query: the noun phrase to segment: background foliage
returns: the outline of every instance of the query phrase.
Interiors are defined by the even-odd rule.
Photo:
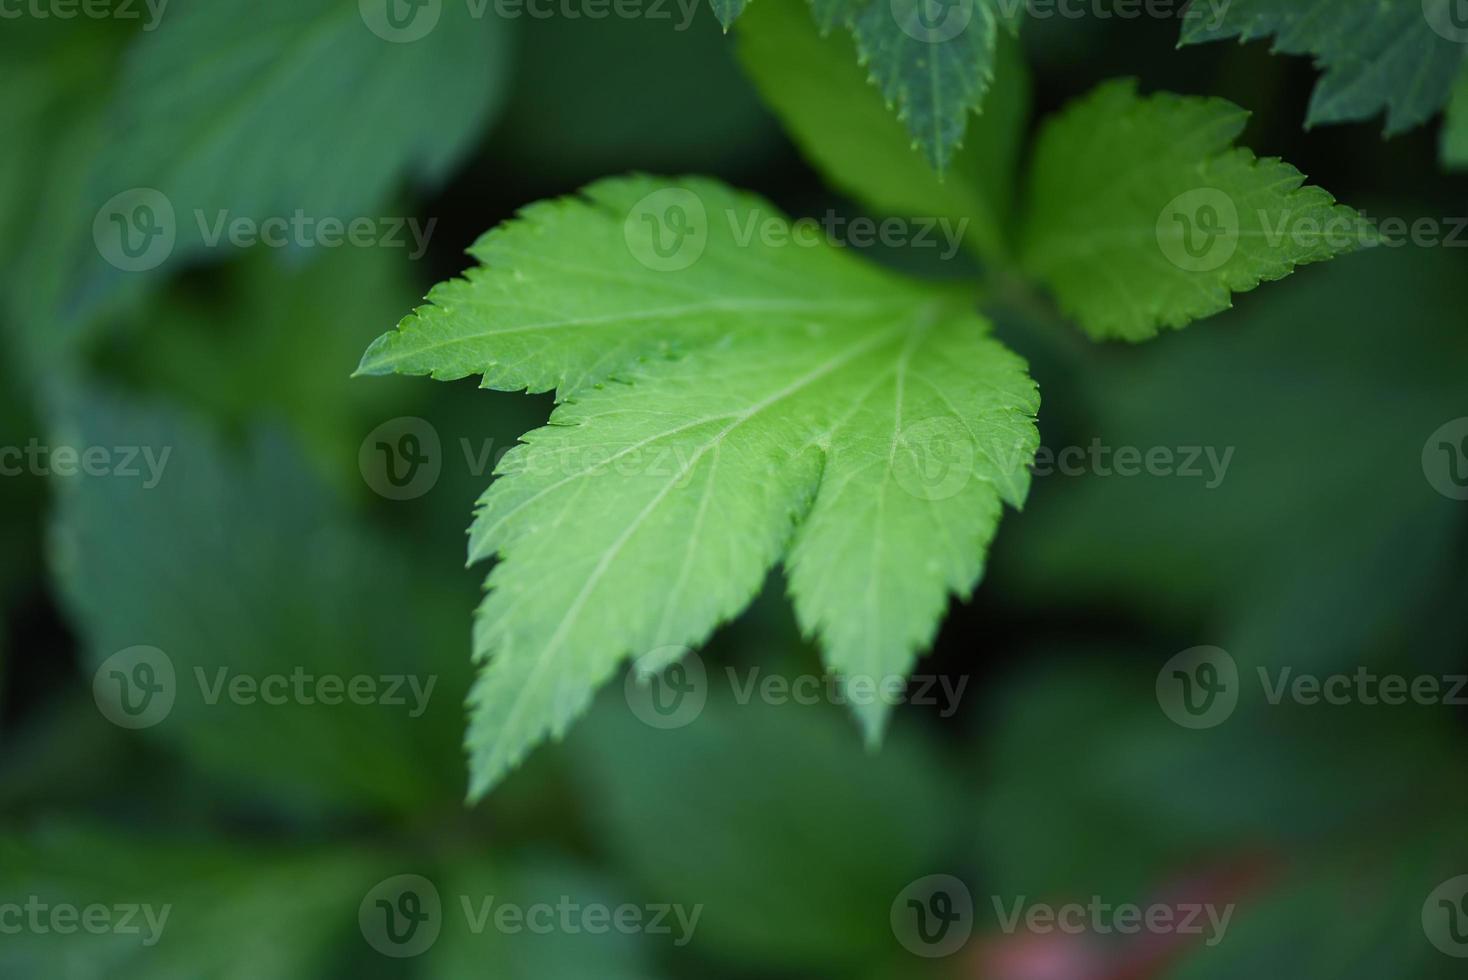
[[[723,669],[819,674],[774,584],[704,652],[715,694],[691,726],[660,732],[636,720],[615,683],[565,743],[537,754],[479,807],[465,809],[461,740],[476,573],[462,570],[463,525],[488,471],[468,457],[502,452],[549,412],[547,399],[388,379],[347,380],[361,351],[435,282],[460,272],[469,242],[521,206],[613,172],[706,173],[765,194],[792,214],[855,213],[811,171],[740,69],[741,52],[702,5],[685,31],[663,19],[473,18],[441,27],[428,47],[384,44],[363,29],[352,3],[174,3],[153,33],[128,20],[17,19],[0,23],[1,127],[9,139],[0,171],[0,445],[172,446],[169,480],[152,490],[109,478],[0,478],[0,900],[171,902],[175,915],[156,949],[119,936],[0,935],[0,972],[15,977],[955,976],[1008,979],[1448,976],[1457,965],[1423,940],[1421,903],[1439,882],[1464,871],[1463,709],[1245,704],[1220,728],[1192,732],[1168,721],[1153,695],[1157,668],[1182,648],[1215,643],[1241,666],[1434,675],[1468,671],[1468,512],[1422,478],[1423,441],[1464,409],[1466,256],[1452,247],[1380,249],[1344,258],[1238,299],[1232,311],[1141,348],[1093,344],[1031,294],[997,296],[990,313],[1045,390],[1044,445],[1233,448],[1226,479],[1039,475],[1026,512],[1007,520],[978,596],[952,612],[921,672],[966,684],[956,714],[904,706],[884,749],[870,756],[841,706],[734,704]],[[1451,218],[1465,213],[1464,180],[1441,170],[1437,123],[1382,142],[1378,120],[1304,131],[1300,121],[1324,112],[1309,59],[1271,56],[1265,44],[1177,47],[1177,22],[1089,17],[1030,23],[1017,43],[1032,68],[1035,111],[1050,112],[1114,75],[1138,76],[1142,89],[1220,95],[1253,110],[1245,141],[1375,216]],[[91,224],[107,188],[137,185],[246,214],[394,215],[436,222],[427,250],[211,248],[188,239],[161,270],[128,277],[98,260]],[[167,648],[181,674],[196,668],[435,675],[438,686],[421,718],[370,708],[191,706],[144,732],[111,726],[93,704],[91,678],[103,659],[135,643]],[[356,909],[375,883],[404,872],[430,877],[442,893],[704,905],[693,942],[677,947],[665,937],[476,935],[450,927],[423,957],[393,961],[364,944]],[[1228,938],[1218,946],[1000,933],[989,895],[1053,902],[1186,896],[1239,905]],[[892,899],[915,878],[958,875],[976,896],[976,937],[957,956],[927,962],[903,949],[887,923]],[[393,417],[427,419],[443,444],[443,475],[425,497],[398,502],[375,495],[359,473],[358,447]],[[956,271],[906,253],[876,259],[938,277]]]

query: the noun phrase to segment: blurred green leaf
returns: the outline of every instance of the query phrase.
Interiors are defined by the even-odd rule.
[[[843,23],[855,37],[859,61],[936,171],[944,172],[964,140],[971,113],[981,111],[995,76],[995,45],[1002,26],[1016,30],[1019,17],[1007,14],[1017,9],[998,0],[973,0],[939,8],[925,0],[812,0],[812,10],[824,33]]]
[[[1264,893],[1241,901],[1224,940],[1211,948],[1193,947],[1178,967],[1165,973],[1166,980],[1228,980],[1250,976],[1287,976],[1295,980],[1375,980],[1382,977],[1411,977],[1415,980],[1445,980],[1462,975],[1462,963],[1432,946],[1423,926],[1423,905],[1437,885],[1463,871],[1464,850],[1456,828],[1438,827],[1433,836],[1403,835],[1369,848],[1342,848],[1294,866]]]
[[[1182,44],[1193,44],[1235,37],[1244,42],[1272,35],[1277,53],[1312,56],[1324,73],[1311,100],[1306,126],[1368,119],[1386,110],[1386,136],[1396,135],[1427,121],[1442,108],[1464,61],[1464,44],[1468,34],[1453,7],[1459,0],[1403,0],[1399,2],[1364,0],[1229,0],[1221,5],[1204,0],[1194,0],[1183,23]]]
[[[674,914],[664,916],[657,935],[630,933],[615,925],[615,911],[628,904],[619,887],[559,859],[537,854],[506,865],[471,858],[444,870],[445,929],[414,975],[430,980],[449,980],[486,975],[505,980],[653,980],[659,975],[650,955],[654,948],[690,938]],[[496,918],[507,906],[521,909],[526,919],[509,918],[507,929],[497,928]],[[611,913],[606,922],[587,916],[588,907],[605,908]],[[533,908],[550,905],[554,918]],[[692,936],[697,936],[698,921],[694,919]],[[642,912],[646,924],[653,913]]]
[[[1055,465],[1039,476],[1025,516],[1000,541],[1004,581],[1046,601],[1100,603],[1150,616],[1206,615],[1213,633],[1199,638],[1258,663],[1324,661],[1351,665],[1380,650],[1437,664],[1455,645],[1412,641],[1440,627],[1461,638],[1463,623],[1450,621],[1456,543],[1464,528],[1462,504],[1435,491],[1423,467],[1423,445],[1440,426],[1463,414],[1461,368],[1468,354],[1460,324],[1468,299],[1459,256],[1452,249],[1384,248],[1312,272],[1257,296],[1206,332],[1148,349],[1115,353],[1078,347],[1073,399],[1049,418],[1046,441],[1050,460],[1070,447],[1089,455],[1093,446],[1110,454],[1068,476]],[[1128,477],[1116,474],[1114,453],[1122,448],[1170,451],[1165,467]]]
[[[84,19],[78,21],[27,17],[6,21],[0,36],[0,84],[7,96],[0,104],[0,131],[7,133],[8,150],[0,160],[0,330],[8,335],[4,354],[33,367],[18,373],[14,383],[27,389],[41,387],[63,371],[62,353],[77,336],[77,325],[70,315],[68,293],[80,230],[90,228],[94,212],[85,189],[92,166],[105,153],[102,132],[107,86],[126,38],[113,22]]]
[[[1448,107],[1442,135],[1441,153],[1444,166],[1454,170],[1468,169],[1468,64],[1461,74]]]
[[[174,669],[176,697],[171,710],[146,734],[155,734],[213,775],[310,804],[363,805],[410,810],[458,797],[460,707],[467,683],[458,613],[465,596],[409,563],[395,548],[345,522],[296,454],[278,440],[261,440],[236,456],[200,426],[166,410],[142,408],[99,396],[77,396],[58,425],[54,445],[111,450],[119,472],[62,478],[52,553],[55,574],[86,642],[88,668],[94,671],[114,654],[139,646],[158,648]],[[238,703],[221,684],[241,676],[290,678],[282,704]],[[296,675],[371,679],[373,694],[351,697],[306,683],[304,699]],[[119,476],[128,446],[148,450],[133,461],[138,477]],[[398,704],[378,703],[391,684]],[[316,702],[317,694],[343,700],[338,706]]]
[[[923,153],[933,170],[943,173],[963,143],[971,112],[980,111],[995,76],[995,46],[1001,27],[1017,33],[1024,7],[999,0],[972,0],[939,9],[925,0],[811,0],[810,8],[823,36],[842,24],[850,30],[855,41],[857,61]],[[747,6],[744,0],[710,0],[726,30]]]
[[[953,798],[929,746],[896,734],[878,754],[864,752],[837,710],[797,704],[734,703],[718,683],[701,714],[686,727],[663,731],[643,723],[616,697],[608,697],[571,742],[587,794],[586,814],[616,863],[644,884],[644,893],[662,900],[705,903],[697,947],[736,962],[806,968],[841,976],[866,971],[883,959],[910,956],[898,947],[888,924],[891,903],[911,880],[951,869],[956,843]]]
[[[165,395],[237,432],[266,423],[288,429],[304,449],[304,460],[340,489],[363,489],[357,455],[362,438],[386,418],[407,413],[415,389],[407,383],[354,384],[350,376],[364,346],[413,303],[419,293],[409,274],[411,263],[400,249],[344,247],[306,266],[278,262],[276,256],[260,253],[225,267],[206,282],[163,292],[109,332],[95,358],[100,368],[140,389]]]
[[[102,260],[130,269],[174,269],[212,249],[215,259],[232,252],[229,225],[243,219],[258,229],[269,218],[292,222],[291,229],[268,232],[301,253],[319,244],[316,221],[390,218],[377,213],[406,177],[418,185],[438,183],[473,146],[502,101],[510,62],[510,31],[501,17],[477,16],[460,2],[413,7],[406,26],[387,17],[393,5],[321,0],[263,4],[244,0],[176,0],[154,31],[140,35],[128,53],[108,115],[107,156],[95,162],[91,183],[98,244],[82,267],[90,285],[115,279]],[[298,233],[296,216],[313,223]]]
[[[240,842],[161,842],[99,830],[57,825],[34,833],[0,835],[0,876],[7,899],[21,905],[25,922],[0,945],[0,968],[13,977],[53,977],[59,980],[242,980],[261,977],[304,980],[323,976],[334,947],[353,925],[356,900],[372,883],[372,864],[363,855],[345,850],[253,846]],[[71,932],[55,928],[57,909],[71,909]]]
[[[1376,839],[1387,825],[1413,835],[1438,832],[1463,801],[1462,791],[1443,778],[1460,748],[1447,708],[1369,709],[1267,703],[1251,670],[1241,680],[1249,694],[1219,727],[1187,730],[1171,721],[1155,697],[1156,673],[1175,651],[1162,651],[1144,668],[1125,662],[1125,650],[1089,647],[1046,657],[1056,651],[1032,651],[1031,658],[1046,665],[991,693],[982,706],[986,721],[980,775],[974,787],[976,857],[993,887],[1003,894],[1067,895],[1099,893],[1136,900],[1171,877],[1315,852],[1317,861],[1351,839]]]
[[[1015,171],[1029,106],[1029,78],[1015,41],[1003,35],[997,41],[994,90],[944,176],[937,175],[856,61],[856,44],[842,32],[821,35],[804,0],[762,0],[740,20],[737,32],[742,63],[805,154],[833,186],[880,213],[914,217],[946,218],[966,223],[969,243],[983,256],[994,259],[1004,254],[1016,179]]]

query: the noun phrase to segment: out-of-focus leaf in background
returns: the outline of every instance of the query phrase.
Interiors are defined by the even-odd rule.
[[[1460,75],[1448,107],[1443,129],[1441,152],[1444,166],[1456,170],[1468,169],[1468,63]]]
[[[1203,731],[1183,731],[1160,710],[1154,695],[1155,667],[1134,651],[1106,648],[1037,651],[1046,663],[983,695],[986,717],[973,794],[976,857],[996,889],[1052,893],[1083,890],[1135,895],[1177,867],[1198,869],[1288,856],[1377,828],[1406,827],[1400,816],[1410,807],[1418,834],[1443,834],[1461,794],[1440,779],[1455,750],[1450,716],[1444,711],[1423,718],[1422,712],[1315,710],[1252,699],[1220,726]],[[1369,795],[1358,792],[1364,782],[1375,787]]]
[[[8,896],[43,904],[42,922],[56,905],[105,906],[112,922],[121,920],[120,906],[134,906],[127,928],[93,935],[79,924],[69,936],[21,929],[0,946],[0,966],[15,977],[59,976],[74,980],[182,980],[204,976],[233,980],[266,976],[286,978],[330,976],[335,945],[353,922],[351,896],[365,894],[372,884],[372,863],[348,850],[262,847],[240,842],[159,841],[87,827],[57,825],[29,834],[0,837],[0,863],[4,868]]]
[[[1436,429],[1464,412],[1461,366],[1468,351],[1461,323],[1468,294],[1457,253],[1383,248],[1302,275],[1248,301],[1199,337],[1120,354],[1076,347],[1075,397],[1049,417],[1046,447],[1160,448],[1204,450],[1193,463],[1200,476],[1039,475],[1026,519],[999,541],[1009,580],[1043,602],[1105,603],[1146,616],[1203,617],[1211,624],[1207,639],[1254,663],[1356,663],[1366,652],[1390,649],[1422,668],[1436,667],[1458,647],[1468,616],[1423,615],[1462,580],[1462,507],[1436,491],[1423,473],[1422,449]]]
[[[62,309],[67,303],[77,242],[89,237],[94,208],[85,192],[91,166],[102,155],[105,93],[127,38],[114,22],[6,19],[0,38],[0,77],[6,96],[0,108],[0,129],[7,133],[8,148],[0,161],[0,328],[8,333],[5,355],[29,365],[49,364],[54,373],[58,354],[63,347]],[[14,382],[29,388],[37,383],[31,371],[18,371]]]
[[[280,440],[267,438],[233,451],[178,413],[87,395],[69,405],[56,432],[56,445],[141,448],[153,455],[138,458],[139,477],[77,475],[62,484],[52,550],[54,568],[87,645],[87,663],[96,670],[113,654],[139,646],[158,648],[172,665],[176,698],[171,713],[151,730],[210,774],[243,781],[241,793],[260,787],[326,803],[368,804],[407,810],[460,795],[460,705],[469,673],[453,611],[464,594],[413,567],[399,546],[343,522],[298,455]],[[349,679],[401,677],[398,706],[382,703],[325,705],[288,698],[284,705],[240,704],[216,686],[241,674],[256,678],[299,673]]]
[[[455,906],[446,910],[446,927],[440,939],[424,958],[419,975],[427,980],[453,980],[487,973],[517,980],[595,976],[607,980],[657,980],[660,974],[654,963],[654,943],[609,926],[603,931],[501,933],[491,927],[477,934],[472,929],[474,917],[496,914],[504,905],[526,909],[538,904],[574,903],[615,909],[629,904],[625,888],[555,856],[537,854],[508,863],[471,859],[444,870],[445,895]],[[676,915],[667,914],[668,935],[657,938],[667,945],[684,938]],[[696,914],[690,906],[685,915]]]
[[[96,209],[138,189],[157,193],[125,200],[118,215],[130,237],[173,234],[172,249],[156,268],[163,273],[211,254],[217,261],[231,253],[229,225],[241,218],[253,223],[300,214],[311,220],[391,217],[378,212],[405,180],[421,186],[440,182],[474,145],[503,99],[511,65],[510,25],[499,17],[474,15],[466,3],[435,4],[439,18],[426,33],[398,33],[385,21],[378,25],[359,4],[328,0],[262,4],[241,0],[175,1],[154,30],[136,36],[127,53],[107,111],[107,157],[96,162],[90,180],[90,204]],[[84,238],[81,281],[93,289],[118,277]],[[291,241],[296,253],[313,247],[313,241]]]
[[[539,754],[473,811],[462,807],[466,622],[478,577],[462,571],[463,522],[500,455],[549,414],[549,401],[448,385],[346,380],[365,341],[394,325],[431,284],[463,269],[462,249],[524,204],[623,171],[709,172],[757,190],[791,213],[818,213],[848,194],[878,214],[949,216],[966,160],[984,154],[1009,86],[996,85],[940,185],[856,64],[814,59],[852,48],[847,36],[769,30],[804,7],[759,0],[725,39],[702,3],[685,31],[676,3],[665,18],[509,17],[445,0],[436,29],[411,43],[381,40],[363,18],[384,5],[172,0],[155,31],[126,20],[0,20],[0,350],[0,449],[65,441],[172,445],[162,483],[145,494],[122,478],[0,476],[0,901],[172,903],[164,942],[144,950],[127,935],[0,935],[0,973],[7,978],[521,978],[850,976],[1073,980],[1456,976],[1418,920],[1430,888],[1468,868],[1460,848],[1462,709],[1263,704],[1255,669],[1463,672],[1464,506],[1433,491],[1421,467],[1426,438],[1464,414],[1463,251],[1451,247],[1376,249],[1246,296],[1207,326],[1141,350],[1097,348],[1030,298],[998,327],[1045,387],[1045,444],[1233,449],[1222,483],[1166,476],[1039,475],[1027,512],[1006,522],[979,595],[951,612],[928,665],[968,684],[954,717],[907,703],[880,755],[866,753],[844,707],[732,703],[720,692],[686,729],[647,728],[611,689],[569,743]],[[1266,44],[1176,47],[1176,22],[1054,17],[1025,28],[1039,116],[1113,76],[1138,74],[1145,89],[1222,95],[1256,112],[1244,141],[1380,217],[1461,214],[1462,184],[1441,174],[1438,135],[1423,129],[1383,144],[1372,126],[1300,130],[1319,74],[1305,59],[1270,57]],[[397,248],[176,250],[158,270],[115,276],[92,240],[100,185],[112,179],[202,198],[175,205],[257,216],[301,210],[437,221],[421,262]],[[391,709],[180,703],[154,728],[129,732],[106,720],[92,694],[98,658],[149,641],[165,648],[198,703],[192,668],[440,673],[427,714],[408,723]],[[1201,898],[1238,905],[1221,944],[997,932],[991,897],[1040,901]],[[693,938],[466,930],[461,898],[703,904]],[[1197,732],[1168,722],[1152,686],[1168,656],[1199,642],[1230,649],[1247,687],[1233,717]],[[955,957],[924,962],[899,946],[888,917],[901,888],[932,873],[960,876],[974,895],[975,935]],[[720,689],[725,665],[818,673],[775,577],[749,613],[718,631],[703,660]],[[394,960],[371,947],[357,918],[369,888],[405,872],[431,879],[443,899],[443,933],[421,958]],[[442,474],[420,497],[385,500],[359,470],[359,449],[379,424],[419,416],[439,436]],[[785,38],[811,70],[754,56]],[[112,276],[78,293],[78,262]],[[49,510],[55,550],[49,576],[40,550]],[[968,276],[970,267],[934,261],[921,271]],[[761,96],[794,131],[786,142]]]
[[[1283,54],[1312,56],[1323,73],[1310,102],[1308,125],[1368,119],[1386,113],[1386,136],[1397,135],[1428,120],[1441,109],[1464,62],[1463,28],[1453,0],[1425,0],[1421,2],[1379,2],[1375,0],[1232,0],[1220,6],[1199,0],[1192,3],[1182,33],[1183,45],[1234,38],[1244,42],[1272,36],[1275,51]]]
[[[349,372],[363,345],[381,332],[386,311],[409,308],[416,298],[415,266],[400,248],[345,249],[330,251],[317,262],[305,266],[281,263],[260,251],[209,276],[161,294],[115,326],[92,359],[136,389],[179,400],[236,432],[264,420],[290,430],[301,446],[303,459],[344,488],[365,491],[357,464],[359,442],[375,425],[401,411],[412,394],[399,384],[364,385],[352,383]]]
[[[887,925],[890,902],[911,879],[950,867],[960,849],[954,795],[930,746],[921,739],[895,732],[879,757],[863,750],[841,712],[829,705],[736,703],[722,666],[709,661],[714,692],[700,715],[685,727],[663,732],[642,723],[615,697],[608,697],[570,742],[589,794],[589,815],[599,841],[649,896],[696,896],[707,905],[697,947],[727,961],[772,968],[782,965],[849,974],[904,956]]]
[[[952,219],[965,222],[967,242],[982,256],[995,260],[1004,254],[1014,197],[1016,166],[1029,109],[1029,77],[1015,40],[1001,33],[996,42],[994,90],[987,99],[982,113],[969,123],[969,135],[943,175],[935,172],[856,61],[855,42],[843,31],[822,34],[810,16],[807,0],[763,0],[741,18],[735,30],[742,62],[801,150],[833,186],[881,214]]]

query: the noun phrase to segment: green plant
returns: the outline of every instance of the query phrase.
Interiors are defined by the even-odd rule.
[[[864,686],[900,682],[935,632],[951,595],[966,598],[977,584],[1003,505],[1023,506],[1036,447],[1038,396],[1022,362],[993,338],[978,305],[1042,284],[1093,338],[1139,341],[1229,308],[1233,294],[1376,241],[1371,224],[1285,163],[1234,146],[1248,113],[1220,99],[1140,93],[1131,81],[1108,82],[1042,124],[1021,179],[1017,163],[1026,119],[1023,62],[1000,45],[1001,4],[980,3],[957,33],[909,20],[906,4],[818,5],[812,21],[800,0],[761,0],[738,21],[743,62],[817,166],[874,209],[957,229],[984,270],[975,280],[937,285],[895,275],[838,251],[810,218],[791,221],[766,202],[704,179],[611,178],[586,188],[580,196],[535,204],[473,246],[478,267],[433,289],[426,304],[366,351],[359,373],[481,377],[483,388],[555,392],[561,407],[502,462],[470,529],[470,562],[494,559],[473,645],[483,670],[471,698],[471,795],[482,795],[546,735],[560,737],[625,657],[651,678],[749,603],[772,568],[781,564],[802,630],[820,640],[827,669]],[[958,136],[992,76],[995,107],[958,152]],[[880,697],[857,714],[869,742],[880,739],[888,707]],[[828,32],[834,18],[847,22],[856,41]],[[869,64],[878,87],[862,85],[856,62]],[[727,25],[744,6],[714,4]],[[896,102],[901,124],[880,104]]]

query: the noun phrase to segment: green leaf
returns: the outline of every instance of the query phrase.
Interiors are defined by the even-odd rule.
[[[793,973],[801,966],[835,975],[886,976],[869,968],[883,958],[909,959],[885,924],[893,898],[912,880],[950,866],[959,845],[953,786],[931,744],[898,731],[880,755],[872,756],[847,736],[836,710],[803,704],[736,703],[719,684],[696,719],[676,731],[658,731],[636,718],[617,697],[600,704],[570,742],[587,793],[585,811],[616,865],[657,895],[698,897],[707,905],[699,927],[699,948]],[[698,861],[669,861],[669,854],[698,853]],[[819,874],[790,875],[796,866],[820,868]]]
[[[438,182],[469,151],[501,99],[509,61],[507,29],[499,17],[475,17],[461,2],[415,8],[415,19],[402,30],[368,16],[378,6],[328,0],[263,5],[246,0],[214,0],[171,9],[155,30],[140,36],[128,54],[113,100],[107,152],[93,170],[94,206],[128,226],[138,214],[125,209],[135,201],[147,204],[161,236],[147,242],[131,231],[132,247],[156,247],[156,253],[144,251],[139,268],[170,268],[211,251],[220,259],[230,250],[229,223],[303,216],[309,220],[391,217],[375,213],[405,179],[422,185]],[[89,240],[88,271],[108,269]],[[284,232],[293,247],[309,233]],[[141,187],[158,194],[125,196]],[[176,237],[166,249],[170,224]]]
[[[805,0],[761,0],[739,25],[738,42],[743,64],[803,152],[835,187],[880,213],[913,217],[944,218],[966,223],[968,241],[980,255],[991,258],[1004,255],[1020,144],[1029,108],[1029,79],[1015,41],[1000,36],[996,58],[994,91],[944,175],[936,174],[857,64],[855,43],[841,32],[822,36],[805,9]]]
[[[1187,13],[1182,34],[1183,45],[1237,37],[1242,43],[1273,34],[1275,52],[1313,56],[1323,75],[1311,99],[1306,125],[1325,124],[1368,119],[1386,110],[1386,136],[1402,133],[1430,119],[1444,106],[1464,59],[1468,31],[1452,8],[1459,0],[1246,0],[1232,0],[1221,5],[1211,0],[1195,0]]]
[[[1441,153],[1444,167],[1453,170],[1468,170],[1468,65],[1456,84],[1448,109],[1443,131]]]
[[[971,110],[980,111],[994,76],[996,39],[1003,17],[1000,0],[971,0],[943,6],[928,0],[811,0],[823,29],[844,21],[856,39],[860,62],[889,105],[895,105],[899,116],[935,170],[943,171],[963,141]]]
[[[345,849],[264,847],[237,840],[229,844],[158,840],[51,822],[41,831],[0,836],[0,864],[5,870],[7,890],[22,906],[34,895],[43,924],[54,908],[108,909],[110,928],[100,933],[94,928],[19,930],[0,946],[0,971],[18,977],[61,975],[71,980],[189,980],[203,976],[225,980],[264,976],[304,980],[324,976],[342,936],[355,927],[356,899],[371,887],[375,868],[365,853]]]
[[[628,654],[654,671],[744,608],[776,562],[784,562],[800,624],[822,640],[827,666],[845,675],[906,674],[918,650],[930,642],[950,595],[968,596],[978,579],[1004,501],[1018,507],[1027,490],[1038,397],[1021,361],[993,340],[962,298],[883,273],[797,231],[767,203],[709,181],[632,178],[600,182],[577,197],[533,205],[517,221],[487,233],[472,250],[482,266],[433,290],[431,302],[369,348],[362,371],[427,374],[446,379],[482,373],[486,388],[558,390],[561,403],[549,422],[503,459],[471,530],[470,561],[498,557],[476,627],[476,658],[489,661],[472,696],[471,749],[474,793],[482,793],[547,735],[559,736]],[[878,738],[887,711],[880,704],[859,712],[869,739]]]
[[[943,173],[962,144],[971,112],[980,111],[995,75],[997,37],[1001,26],[1016,32],[1023,10],[1005,0],[964,0],[946,5],[927,0],[810,0],[812,12],[823,36],[839,25],[845,25],[855,38],[857,61],[889,107],[894,108],[916,147],[920,147],[931,168]],[[710,0],[726,29],[743,10],[748,0]]]
[[[345,370],[332,371],[326,366],[350,364],[376,332],[384,311],[398,310],[415,295],[409,261],[401,248],[342,248],[306,265],[278,261],[278,256],[257,252],[220,270],[207,291],[166,291],[111,331],[95,360],[134,387],[161,393],[237,431],[262,420],[288,428],[303,446],[305,461],[343,490],[358,492],[365,490],[357,462],[361,437],[385,419],[402,413],[404,391],[370,390],[352,382]]]
[[[1468,526],[1464,505],[1434,489],[1433,478],[1450,487],[1450,463],[1430,436],[1463,413],[1461,365],[1468,361],[1468,339],[1461,327],[1468,291],[1458,249],[1378,248],[1281,283],[1230,315],[1227,329],[1199,331],[1184,343],[1152,345],[1110,360],[1085,347],[1065,369],[1076,378],[1065,402],[1048,414],[1047,437],[1052,453],[1093,444],[1165,453],[1158,475],[1117,476],[1111,455],[1084,476],[1065,475],[1046,454],[1024,519],[1004,539],[1006,560],[996,570],[1018,602],[1080,604],[1186,624],[1206,613],[1217,626],[1205,638],[1241,656],[1253,649],[1261,659],[1288,650],[1298,667],[1352,671],[1377,649],[1398,652],[1404,673],[1417,673],[1429,659],[1448,672],[1468,625],[1436,608],[1462,578],[1457,545]],[[1412,343],[1380,325],[1394,322],[1411,310]],[[1400,213],[1404,228],[1432,211]],[[1310,445],[1311,467],[1299,465],[1304,445]]]
[[[628,902],[622,887],[571,863],[542,854],[512,863],[485,860],[482,856],[457,854],[444,861],[441,875],[444,927],[433,947],[423,956],[417,976],[427,980],[449,980],[489,974],[507,980],[567,980],[594,976],[602,980],[656,980],[662,975],[651,956],[658,946],[671,946],[686,935],[687,918],[680,921],[671,911],[666,917],[667,935],[634,935],[615,927],[602,928],[591,919],[579,920],[580,910],[598,906],[614,911]],[[494,915],[507,906],[529,910],[542,905],[571,908],[570,928],[523,928],[512,931],[496,928]],[[685,900],[670,892],[659,900],[679,903],[690,916],[692,907],[707,899]],[[489,913],[488,928],[476,928],[478,917]],[[702,915],[695,924],[694,937],[702,930]]]
[[[1231,307],[1231,295],[1287,275],[1300,265],[1322,261],[1376,241],[1367,220],[1318,187],[1303,185],[1305,177],[1286,163],[1231,146],[1244,128],[1248,113],[1225,100],[1161,94],[1141,98],[1132,79],[1103,84],[1047,121],[1037,141],[1023,233],[1022,262],[1027,271],[1053,289],[1063,309],[1097,339],[1148,340],[1163,326],[1176,328]]]
[[[715,15],[726,31],[746,8],[749,0],[710,0],[710,5]]]
[[[167,411],[94,394],[74,397],[63,408],[50,445],[108,449],[116,469],[54,477],[59,500],[51,544],[51,565],[85,648],[88,685],[114,654],[149,647],[151,684],[168,692],[138,735],[157,738],[213,777],[257,789],[307,808],[351,807],[407,811],[457,796],[458,774],[451,762],[460,727],[459,702],[469,683],[456,646],[454,587],[410,562],[395,548],[347,523],[297,454],[279,440],[256,439],[244,454],[231,454],[203,426]],[[373,692],[396,691],[396,698],[346,698],[312,682],[298,698],[296,676],[370,679]],[[258,697],[235,698],[228,687],[242,677],[260,684]],[[124,678],[138,675],[130,660],[120,668]]]
[[[1394,832],[1367,843],[1342,842],[1285,862],[1264,894],[1248,894],[1239,904],[1225,939],[1213,948],[1195,945],[1183,951],[1176,966],[1165,974],[1166,980],[1224,980],[1262,974],[1309,980],[1371,980],[1386,975],[1435,980],[1452,980],[1463,973],[1456,931],[1436,935],[1427,927],[1447,918],[1435,900],[1437,889],[1459,877],[1466,854],[1454,824],[1439,817],[1428,827],[1418,817],[1408,829],[1399,825],[1402,815],[1416,811],[1416,802],[1405,804],[1389,824]],[[1450,887],[1443,895],[1462,895]]]
[[[1458,751],[1450,719],[1426,712],[1406,713],[1352,706],[1324,712],[1301,706],[1268,704],[1253,665],[1240,665],[1242,692],[1236,712],[1216,728],[1194,732],[1175,725],[1158,706],[1155,673],[1169,657],[1154,640],[1120,645],[1085,643],[1066,649],[1026,648],[1026,671],[989,693],[985,734],[973,747],[972,803],[966,810],[975,846],[972,861],[987,870],[987,884],[999,893],[1071,894],[1089,888],[1110,895],[1143,895],[1180,869],[1197,869],[1200,857],[1245,842],[1253,851],[1298,854],[1323,842],[1373,833],[1413,809],[1413,831],[1435,829],[1461,805],[1462,794],[1437,776]],[[1278,649],[1271,647],[1259,666],[1275,672]],[[1119,835],[1132,842],[1124,850],[1115,847]],[[1363,780],[1373,783],[1370,795],[1359,792]]]
[[[0,36],[0,87],[8,94],[0,108],[0,131],[6,132],[11,149],[0,163],[0,327],[14,338],[8,354],[31,366],[23,375],[27,387],[43,388],[55,379],[58,365],[65,362],[82,326],[70,310],[79,230],[90,248],[90,231],[95,214],[88,187],[93,162],[106,155],[102,137],[107,90],[127,35],[116,28],[122,21],[35,19],[8,20]]]

